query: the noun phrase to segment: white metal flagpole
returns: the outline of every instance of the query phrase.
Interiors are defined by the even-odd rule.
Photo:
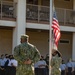
[[[50,15],[49,22],[50,20],[50,24],[49,28],[50,26],[49,31],[49,75],[51,75],[51,64],[52,52],[52,26],[51,28],[52,24],[52,19],[53,13],[52,15],[53,9],[53,0],[50,0]]]

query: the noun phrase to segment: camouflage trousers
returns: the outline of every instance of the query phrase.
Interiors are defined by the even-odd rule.
[[[34,75],[34,73],[32,69],[31,65],[21,65],[17,67],[16,75]]]
[[[51,71],[51,75],[61,75],[61,71],[59,69],[55,68],[54,67]]]

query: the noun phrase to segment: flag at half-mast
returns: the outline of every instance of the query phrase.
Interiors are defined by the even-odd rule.
[[[58,47],[58,43],[60,39],[61,33],[60,34],[60,29],[58,21],[56,14],[56,12],[54,10],[53,13],[52,26],[53,30],[54,40],[55,45]]]

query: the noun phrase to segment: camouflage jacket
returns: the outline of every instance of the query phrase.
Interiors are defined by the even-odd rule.
[[[51,61],[51,65],[52,69],[51,73],[53,73],[50,75],[61,75],[60,67],[61,61],[62,63],[62,58],[61,57],[57,57],[59,56],[57,55],[53,57]]]
[[[29,43],[23,43],[19,45],[14,48],[14,56],[17,61],[18,59],[19,66],[21,64],[22,66],[23,62],[24,61],[28,59],[31,59],[32,60],[32,64],[33,63],[37,62],[40,58],[40,54],[36,47],[33,45]]]

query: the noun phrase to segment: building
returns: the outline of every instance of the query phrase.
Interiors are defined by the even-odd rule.
[[[20,38],[21,34],[28,34],[30,37],[30,42],[35,45],[36,45],[39,50],[41,53],[41,54],[45,56],[45,55],[49,53],[49,11],[50,5],[49,7],[50,0],[0,0],[0,55],[4,53],[4,54],[6,53],[10,54],[14,52],[13,51],[14,47],[20,43]],[[71,58],[75,60],[75,30],[75,0],[55,0],[54,3],[55,3],[55,7],[58,19],[60,26],[61,32],[61,36],[62,36],[59,43],[59,50],[62,54],[64,59],[65,59],[65,61],[69,58]]]

